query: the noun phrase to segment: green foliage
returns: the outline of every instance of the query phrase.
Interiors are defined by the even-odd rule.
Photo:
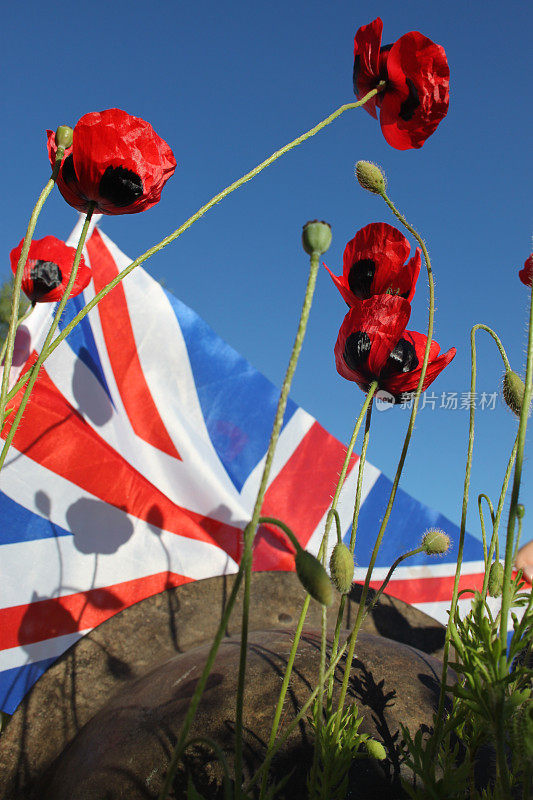
[[[363,752],[358,752],[360,748],[369,738],[368,734],[360,734],[358,730],[363,720],[358,714],[358,706],[354,703],[351,707],[344,712],[337,710],[328,714],[318,730],[314,720],[309,719],[315,733],[315,747],[317,751],[316,768],[308,778],[308,792],[309,800],[344,800],[347,794],[349,771],[354,759],[369,756],[365,748]],[[336,728],[339,714],[342,714],[338,735],[336,737]]]
[[[527,798],[532,776],[533,756],[533,702],[531,658],[533,639],[533,607],[531,595],[521,592],[523,584],[516,578],[511,585],[511,608],[525,607],[521,621],[512,611],[513,631],[507,651],[499,637],[499,614],[494,618],[486,599],[476,592],[470,613],[463,619],[456,615],[450,630],[457,657],[450,665],[459,676],[459,681],[448,688],[453,697],[453,703],[438,741],[434,734],[425,735],[419,730],[413,738],[405,728],[403,734],[408,750],[406,762],[416,776],[417,782],[414,787],[404,782],[404,787],[412,799],[456,800],[507,800],[511,798]]]

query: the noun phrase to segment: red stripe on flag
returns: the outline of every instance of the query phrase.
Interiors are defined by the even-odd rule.
[[[179,459],[180,457],[166,429],[148,387],[139,359],[123,286],[120,282],[110,293],[99,302],[98,309],[109,358],[119,392],[127,414],[135,433],[146,442],[173,457]],[[87,244],[95,289],[97,293],[118,274],[117,266],[96,228]]]
[[[175,504],[133,467],[88,425],[53,384],[45,370],[40,373],[13,442],[15,448],[47,469],[80,487],[100,500],[158,528],[193,539],[215,544],[238,562],[242,549],[242,531],[238,528],[183,508]],[[1,437],[5,438],[10,427],[13,414],[6,421]],[[12,403],[18,407],[23,392],[22,388]]]
[[[454,575],[449,576],[419,577],[400,579],[392,579],[387,585],[385,593],[411,604],[450,601],[453,593]],[[483,583],[483,573],[461,575],[459,583],[459,591],[468,589],[473,590],[481,590]],[[370,581],[370,588],[379,589],[382,581]],[[465,599],[471,599],[472,594],[465,594]]]
[[[145,598],[175,586],[190,582],[189,578],[174,573],[164,572],[102,588],[95,588],[87,591],[50,599],[38,600],[29,604],[0,609],[0,650],[29,644],[95,627],[123,609]]]
[[[331,435],[318,423],[314,423],[267,490],[261,512],[265,516],[273,516],[285,522],[294,532],[301,544],[305,546],[330,505],[346,453],[346,447]],[[294,552],[285,535],[276,527],[262,526],[258,532],[254,549],[253,568],[257,570],[275,569],[289,571],[294,569]],[[349,472],[358,460],[358,456],[352,455],[349,467]]]

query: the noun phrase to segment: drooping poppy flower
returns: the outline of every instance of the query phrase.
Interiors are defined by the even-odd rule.
[[[447,113],[449,104],[449,69],[444,49],[417,31],[408,32],[391,45],[381,46],[383,21],[379,18],[357,30],[354,42],[354,65],[353,80],[355,95],[360,99],[384,80],[387,84],[380,93],[365,104],[364,108],[377,119],[376,107],[380,108],[380,122],[382,131],[388,143],[395,148],[402,150],[421,147]]]
[[[32,303],[43,302],[54,302],[60,300],[63,295],[70,277],[76,250],[53,236],[47,236],[42,239],[32,241],[23,273],[22,284],[22,289]],[[82,255],[70,297],[80,294],[88,284],[91,278],[91,272]],[[12,270],[15,274],[22,249],[23,240],[10,253]]]
[[[533,280],[533,253],[525,260],[523,269],[519,271],[519,277],[522,282],[527,286],[531,287]]]
[[[168,144],[157,135],[150,124],[119,109],[85,114],[74,127],[72,147],[67,149],[57,179],[58,188],[66,201],[79,211],[86,212],[90,201],[96,202],[95,211],[108,215],[129,214],[143,211],[153,206],[159,201],[164,184],[174,173],[176,166],[175,158]],[[50,163],[54,164],[56,152],[55,133],[47,130]]]
[[[386,223],[371,223],[358,231],[345,247],[343,258],[343,274],[337,277],[325,266],[346,303],[351,307],[360,300],[367,299],[373,295],[386,293],[400,296],[410,302],[415,292],[416,283],[421,267],[421,250],[417,248],[413,257],[405,263],[411,251],[410,244],[400,231]]]
[[[378,380],[378,388],[392,394],[396,403],[401,403],[416,390],[421,372],[427,336],[417,332],[405,330],[410,314],[410,303],[397,295],[383,294],[363,300],[350,310],[342,323],[334,350],[337,370],[341,376],[357,383],[365,393],[373,381]],[[422,389],[426,389],[452,360],[457,351],[452,347],[447,353],[440,355],[440,346],[433,340],[430,346],[428,365]]]

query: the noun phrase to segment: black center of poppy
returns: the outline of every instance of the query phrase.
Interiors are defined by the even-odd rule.
[[[57,264],[50,261],[36,260],[33,265],[30,272],[30,277],[33,285],[30,300],[34,302],[41,298],[62,284],[62,274]]]
[[[418,91],[412,80],[406,77],[406,82],[409,88],[409,95],[402,104],[400,109],[399,116],[405,121],[411,120],[416,110],[420,106],[420,101]]]
[[[73,157],[71,153],[64,160],[62,166],[62,175],[63,181],[67,184],[77,182],[77,177],[75,173],[73,162]]]
[[[105,171],[100,181],[99,188],[99,193],[101,197],[109,201],[113,205],[117,207],[124,207],[130,205],[143,194],[143,185],[140,176],[134,172],[123,167],[113,167],[109,166]]]
[[[381,373],[381,377],[388,377],[396,374],[409,372],[416,368],[419,363],[414,346],[412,343],[403,338],[401,338],[391,353],[384,368]]]
[[[359,370],[363,363],[368,357],[371,347],[371,343],[369,335],[363,331],[358,331],[349,335],[347,338],[343,355],[345,362],[349,368],[355,371]]]
[[[374,261],[370,259],[360,259],[351,266],[348,278],[348,282],[350,289],[355,296],[360,299],[368,299],[371,295],[371,287],[376,269],[376,265]]]

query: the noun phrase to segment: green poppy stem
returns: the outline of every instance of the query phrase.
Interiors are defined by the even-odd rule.
[[[8,396],[9,375],[12,363],[15,336],[18,323],[18,314],[23,273],[38,218],[46,200],[54,187],[64,154],[64,147],[58,147],[51,177],[43,189],[35,205],[30,218],[24,239],[14,278],[10,323],[5,345],[5,357],[0,394],[0,430],[2,430],[6,414],[5,409]]]
[[[40,368],[46,357],[47,350],[57,329],[61,316],[74,284],[94,207],[94,203],[90,203],[75,255],[71,273],[65,290],[57,308],[55,315],[40,352],[34,365],[30,370],[30,376],[16,414],[6,438],[4,445],[0,454],[0,471],[3,466],[6,457],[38,376]]]
[[[46,359],[69,334],[73,329],[99,302],[103,298],[133,270],[179,237],[208,211],[227,196],[250,180],[282,156],[319,132],[347,111],[353,109],[361,107],[385,88],[385,82],[381,81],[377,87],[369,92],[359,101],[342,105],[318,124],[277,151],[253,169],[218,193],[177,229],[133,261],[95,295],[91,300],[73,319],[54,340],[45,354]],[[11,399],[29,378],[29,370],[19,380],[6,398]]]

